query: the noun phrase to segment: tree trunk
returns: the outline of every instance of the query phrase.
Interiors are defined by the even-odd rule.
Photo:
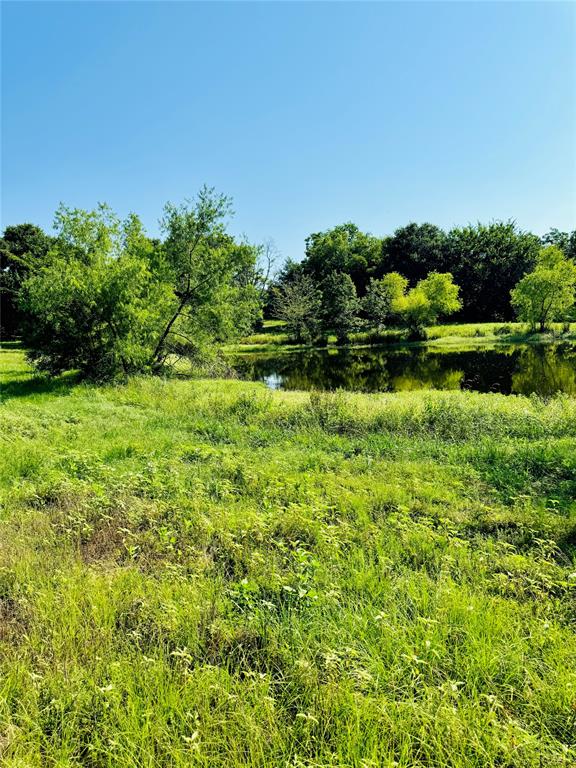
[[[181,314],[189,299],[189,294],[186,294],[181,300],[179,307],[171,318],[167,325],[158,342],[151,358],[151,362],[150,363],[153,370],[160,366],[161,353],[166,339],[174,323]]]

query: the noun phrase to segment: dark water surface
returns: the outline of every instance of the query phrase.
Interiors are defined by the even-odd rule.
[[[576,345],[565,343],[542,345],[508,345],[495,349],[449,350],[429,347],[394,349],[383,347],[287,351],[281,354],[251,354],[236,357],[233,364],[243,378],[265,382],[269,387],[291,390],[328,390],[339,389],[369,392],[427,389],[464,389],[486,392],[549,395],[560,392],[576,395]]]

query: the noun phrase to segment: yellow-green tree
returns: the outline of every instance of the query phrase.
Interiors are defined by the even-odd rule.
[[[393,305],[394,301],[405,294],[408,284],[407,278],[397,272],[392,272],[384,275],[381,279],[371,279],[365,295],[362,300],[362,307],[371,326],[381,332],[393,318]]]
[[[511,292],[511,301],[519,319],[528,322],[531,328],[543,332],[551,322],[567,319],[575,304],[576,266],[572,260],[566,257],[563,251],[557,246],[552,245],[541,249],[534,270],[523,277]]]
[[[413,336],[424,336],[424,327],[435,323],[440,316],[447,316],[460,309],[462,305],[459,295],[459,286],[454,284],[452,273],[431,272],[426,278],[418,282],[416,286],[408,292],[396,297],[392,304],[392,310],[406,326]]]

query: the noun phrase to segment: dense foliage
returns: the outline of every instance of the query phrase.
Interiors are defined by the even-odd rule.
[[[511,292],[512,302],[520,319],[528,322],[532,328],[544,331],[551,322],[560,320],[569,322],[575,301],[576,279],[576,265],[572,259],[567,258],[558,246],[551,245],[541,249],[534,270],[523,277]]]
[[[459,286],[455,285],[451,273],[444,273],[432,272],[424,279],[419,281],[416,286],[407,292],[396,295],[391,303],[392,312],[399,317],[414,336],[422,336],[426,326],[436,323],[440,315],[447,316],[457,311],[462,305],[459,295]]]
[[[331,329],[335,333],[338,341],[344,342],[348,340],[350,334],[359,327],[358,316],[361,304],[358,300],[354,283],[351,277],[347,273],[333,271],[327,275],[321,283],[322,305],[322,325],[325,336]]]
[[[410,337],[425,338],[425,327],[437,322],[439,316],[447,317],[460,309],[459,287],[455,285],[451,273],[432,272],[410,289],[408,279],[398,273],[390,273],[379,279],[371,278],[362,301],[358,298],[355,285],[348,273],[332,271],[319,284],[299,266],[289,265],[278,288],[272,310],[276,317],[284,321],[287,332],[297,341],[325,340],[331,332],[335,335],[338,342],[347,342],[351,333],[362,328],[382,332],[388,324],[407,329]]]
[[[200,359],[212,342],[227,340],[253,329],[264,316],[282,319],[291,338],[304,343],[334,335],[343,343],[358,329],[380,333],[392,326],[405,328],[412,336],[423,336],[425,327],[441,318],[478,321],[507,321],[517,316],[542,330],[550,320],[570,318],[570,283],[565,274],[571,262],[555,261],[553,282],[564,287],[542,314],[535,299],[551,276],[545,277],[540,252],[543,245],[571,260],[576,253],[576,233],[553,229],[541,238],[519,229],[513,221],[455,227],[447,233],[435,225],[411,223],[382,238],[365,233],[351,222],[309,235],[305,243],[305,257],[299,262],[288,259],[275,277],[273,268],[278,255],[272,243],[258,246],[236,241],[225,229],[231,201],[204,187],[193,202],[182,206],[167,205],[161,222],[162,240],[148,239],[136,215],[121,223],[105,206],[91,212],[61,208],[56,218],[54,238],[29,223],[7,228],[0,243],[1,330],[5,337],[22,336],[39,368],[56,373],[72,366],[91,376],[105,377],[138,371],[161,371],[181,357]],[[435,300],[428,294],[433,280],[453,292]]]
[[[335,270],[351,276],[359,297],[364,298],[372,279],[381,279],[385,274],[396,272],[406,277],[411,288],[431,272],[450,272],[460,289],[461,306],[457,319],[474,321],[507,320],[514,318],[514,310],[510,302],[510,292],[525,273],[533,269],[541,244],[553,243],[562,248],[567,256],[571,256],[576,244],[576,234],[553,230],[541,239],[532,233],[521,231],[514,222],[494,222],[487,225],[481,224],[453,228],[448,233],[431,224],[410,224],[395,231],[393,235],[379,239],[361,232],[352,222],[312,235],[307,239],[305,257],[297,267],[320,282]],[[290,279],[290,271],[279,278]]]
[[[143,370],[148,364],[153,344],[170,299],[163,285],[154,279],[151,269],[151,246],[143,234],[140,223],[134,215],[121,223],[108,208],[102,206],[93,212],[60,208],[56,218],[58,234],[48,254],[23,283],[20,295],[20,305],[26,314],[22,334],[30,358],[39,369],[55,374],[74,367],[90,378],[111,378],[121,370],[126,374]]]
[[[362,301],[362,307],[367,318],[369,325],[378,331],[384,330],[386,326],[394,321],[395,317],[394,308],[397,304],[398,299],[405,295],[408,285],[408,279],[396,272],[392,272],[378,279],[372,277]]]
[[[135,214],[121,222],[105,205],[92,212],[60,208],[55,221],[56,236],[44,257],[31,269],[19,289],[19,305],[25,316],[20,330],[30,358],[38,368],[53,374],[76,368],[86,377],[101,379],[138,372],[159,371],[183,357],[197,359],[214,339],[221,341],[250,330],[259,312],[256,266],[257,250],[248,244],[238,243],[225,231],[224,220],[230,207],[227,199],[203,188],[194,203],[179,207],[167,204],[162,224],[165,240],[156,243],[147,238]]]
[[[272,310],[276,317],[284,322],[287,332],[298,342],[309,342],[315,339],[320,332],[321,326],[320,318],[322,306],[322,296],[313,279],[308,275],[295,272],[290,280],[283,281],[275,290],[273,296]]]
[[[18,295],[22,284],[30,272],[47,253],[50,247],[51,239],[38,227],[32,224],[21,224],[6,227],[3,236],[0,240],[0,330],[4,338],[12,338],[19,334],[23,316],[18,304]]]
[[[358,290],[362,293],[370,275],[374,272],[381,259],[381,241],[377,238],[360,231],[357,226],[351,223],[347,223],[319,233],[313,233],[306,239],[303,266],[306,272],[320,282],[330,274],[334,272],[348,274],[353,280]]]
[[[398,272],[405,276],[411,285],[422,279],[431,271],[443,269],[446,261],[446,234],[437,226],[427,223],[421,224],[411,223],[406,226],[398,228],[391,237],[383,238],[377,272]]]
[[[511,320],[514,315],[510,302],[510,291],[524,274],[534,266],[541,242],[535,235],[519,231],[513,222],[457,228],[448,233],[445,266],[453,273],[456,283],[460,286],[463,305],[462,319],[471,320]]]
[[[252,327],[260,309],[259,294],[256,276],[257,249],[245,243],[237,243],[225,230],[225,220],[230,211],[230,201],[226,196],[216,195],[211,189],[203,188],[194,203],[181,206],[167,205],[162,223],[165,240],[156,252],[154,272],[171,293],[172,305],[163,322],[159,336],[155,343],[150,363],[153,370],[161,369],[172,354],[197,354],[204,344],[214,340],[224,340],[246,332]]]

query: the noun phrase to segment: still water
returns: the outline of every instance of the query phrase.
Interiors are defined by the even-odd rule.
[[[576,344],[561,343],[552,345],[531,345],[505,346],[494,349],[452,350],[425,348],[394,349],[382,347],[314,350],[287,352],[277,355],[251,354],[237,357],[233,365],[243,378],[265,382],[269,387],[291,390],[326,390],[341,389],[368,392],[413,390],[420,389],[466,389],[485,392],[550,395],[561,391],[576,396]]]

